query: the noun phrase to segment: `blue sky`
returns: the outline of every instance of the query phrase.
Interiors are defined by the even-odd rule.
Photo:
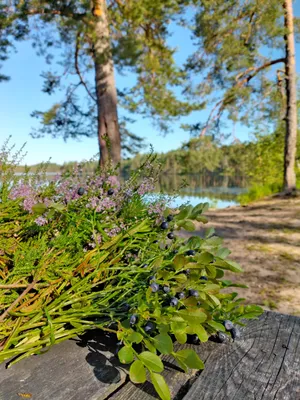
[[[26,148],[28,153],[25,159],[26,164],[33,164],[47,160],[51,157],[53,162],[61,163],[68,161],[89,159],[98,152],[97,138],[75,140],[69,140],[65,142],[61,139],[53,139],[49,137],[38,139],[32,139],[29,134],[32,128],[38,126],[38,121],[29,116],[33,110],[47,110],[60,96],[50,96],[42,92],[43,80],[40,75],[43,71],[47,71],[48,67],[42,57],[38,57],[29,42],[22,42],[17,45],[17,52],[11,54],[9,60],[5,61],[1,72],[10,76],[11,80],[0,84],[0,116],[1,136],[0,145],[9,135],[13,136],[11,140],[18,147],[27,142]],[[189,139],[189,134],[180,129],[180,123],[175,123],[170,134],[164,137],[154,128],[150,121],[135,115],[136,123],[131,126],[134,133],[146,138],[147,144],[151,143],[156,151],[166,151],[177,148],[185,141]],[[189,32],[178,27],[169,43],[178,48],[177,60],[181,63],[192,51],[192,45]],[[189,117],[183,118],[180,122],[197,122],[209,113],[209,109]],[[248,132],[245,127],[237,126],[235,135],[242,140],[248,139]],[[116,75],[117,86],[123,84],[124,79],[128,79],[130,84],[131,77]],[[296,16],[300,16],[300,1],[294,4],[294,12]],[[300,58],[297,56],[297,71],[300,72]],[[295,49],[300,55],[300,43]]]

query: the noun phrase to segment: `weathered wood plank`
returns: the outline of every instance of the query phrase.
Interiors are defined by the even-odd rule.
[[[241,340],[234,343],[221,347],[218,353],[212,353],[205,365],[205,369],[186,395],[183,400],[223,400],[227,399],[236,400],[272,400],[300,400],[300,318],[268,312],[264,314],[258,321],[251,321],[243,331]]]
[[[32,393],[32,400],[43,400],[47,399],[64,400],[103,400],[125,382],[126,374],[118,366],[112,365],[110,361],[113,357],[112,353],[94,341],[87,346],[78,346],[76,341],[69,340],[54,346],[46,353],[42,355],[33,356],[14,365],[10,369],[5,369],[5,364],[0,364],[0,400],[20,400],[22,397],[17,393]]]
[[[187,345],[178,347],[193,347],[205,363],[205,369],[197,378],[195,370],[185,374],[173,363],[172,357],[164,357],[165,365],[164,376],[171,389],[172,399],[181,400],[220,400],[224,399],[237,400],[300,400],[300,318],[267,312],[259,320],[249,321],[246,328],[243,328],[241,338],[234,343],[226,344],[218,344],[210,342],[197,346]],[[55,346],[42,356],[34,356],[17,364],[7,371],[4,364],[0,365],[0,400],[20,400],[18,393],[31,393],[33,400],[53,399],[58,400],[102,400],[108,397],[112,400],[148,400],[159,399],[149,381],[142,385],[135,385],[130,382],[125,383],[126,372],[113,355],[115,344],[111,337],[102,335],[97,332],[90,332],[82,342],[68,341]]]

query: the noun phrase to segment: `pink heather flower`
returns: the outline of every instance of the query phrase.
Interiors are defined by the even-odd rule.
[[[137,189],[137,193],[142,196],[143,195],[150,192],[154,190],[155,187],[154,180],[153,178],[145,178],[141,183],[139,188]]]
[[[41,216],[39,217],[36,219],[35,218],[35,223],[40,226],[42,226],[48,223],[48,220],[45,218]]]
[[[157,202],[152,204],[151,203],[148,207],[148,210],[149,214],[159,214],[157,215],[162,216],[165,210],[166,204],[162,202]]]
[[[34,192],[33,188],[30,185],[26,184],[20,184],[14,187],[13,187],[9,195],[9,198],[13,200],[15,200],[18,198],[22,198],[33,197],[35,193]]]
[[[94,209],[99,205],[99,199],[97,197],[94,197],[90,198],[90,201],[89,206]]]
[[[37,202],[34,198],[30,197],[26,198],[23,202],[23,207],[25,210],[30,212],[31,214],[32,212],[32,208]]]
[[[107,197],[103,199],[102,199],[96,208],[96,212],[100,212],[111,208],[114,208],[116,205],[115,201]]]
[[[106,234],[107,233],[109,237],[113,237],[117,235],[121,230],[119,227],[115,227],[110,230],[106,229],[105,230]]]
[[[107,178],[107,183],[111,184],[109,185],[115,188],[119,188],[120,187],[120,183],[117,176],[111,176]]]
[[[102,242],[102,238],[101,234],[97,234],[99,233],[95,234],[95,232],[92,236],[92,238],[96,244],[100,244]]]

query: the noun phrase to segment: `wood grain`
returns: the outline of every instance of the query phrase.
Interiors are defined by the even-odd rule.
[[[276,400],[300,400],[300,318],[268,312],[264,314],[258,321],[251,321],[243,331],[241,340],[227,346],[221,347],[219,353],[212,353],[205,365],[205,369],[186,395],[183,400],[223,400],[227,399],[236,400]]]

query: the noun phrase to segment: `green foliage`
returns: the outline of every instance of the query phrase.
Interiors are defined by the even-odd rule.
[[[286,32],[283,21],[284,10],[283,3],[276,0],[265,2],[253,0],[247,2],[241,1],[205,0],[195,0],[194,3],[198,6],[194,20],[193,32],[196,39],[198,47],[195,53],[189,58],[186,68],[193,80],[196,73],[201,77],[198,85],[191,86],[190,93],[195,96],[199,95],[214,106],[207,122],[198,125],[197,131],[205,133],[207,129],[220,128],[220,119],[224,114],[234,122],[239,121],[250,126],[259,122],[265,124],[266,120],[276,123],[285,103],[285,96],[281,96],[284,89],[284,79],[278,80],[276,85],[277,76],[285,78],[280,69],[285,60],[285,40],[284,36]],[[220,92],[216,98],[216,91]],[[276,75],[275,68],[279,71]],[[273,54],[276,48],[276,56]]]
[[[170,400],[170,391],[162,375],[164,364],[159,354],[172,356],[183,370],[204,368],[204,364],[192,349],[184,349],[177,352],[173,342],[173,336],[182,344],[188,343],[189,335],[195,335],[203,342],[220,330],[224,331],[223,323],[226,319],[238,324],[244,318],[255,318],[263,312],[258,306],[244,306],[235,292],[229,293],[227,288],[238,286],[223,278],[225,271],[241,272],[241,266],[227,258],[229,251],[222,247],[222,239],[217,237],[210,228],[203,237],[195,236],[186,241],[175,234],[200,217],[207,208],[207,204],[182,207],[178,210],[167,209],[163,201],[159,210],[154,212],[150,203],[143,200],[155,178],[155,158],[151,154],[142,166],[126,181],[120,184],[112,171],[100,171],[89,178],[88,182],[82,177],[78,167],[49,184],[32,185],[28,182],[18,182],[9,188],[5,201],[0,203],[0,363],[9,360],[9,366],[54,344],[96,328],[115,334],[122,346],[117,355],[121,363],[130,364],[129,377],[136,383],[145,383],[147,371],[160,398]],[[173,216],[166,229],[162,229],[161,224],[170,212]],[[133,207],[128,200],[131,196],[138,198]],[[167,235],[171,230],[176,236],[171,242]]]
[[[59,62],[64,68],[59,72],[53,72],[52,68],[43,74],[44,82],[43,91],[50,95],[60,90],[65,93],[61,100],[45,111],[35,110],[31,115],[41,121],[41,127],[31,133],[35,137],[50,135],[55,138],[61,136],[65,139],[77,137],[88,137],[96,135],[97,119],[97,99],[94,78],[95,63],[94,50],[96,41],[100,40],[96,35],[95,25],[97,20],[92,13],[93,2],[78,0],[66,3],[55,0],[45,1],[30,0],[25,2],[16,0],[12,6],[0,8],[0,25],[2,18],[9,31],[16,33],[20,24],[24,27],[24,34],[18,39],[28,39],[29,34],[38,53],[45,56],[46,61],[50,63],[54,61],[53,49],[61,49],[61,58]],[[175,50],[168,43],[168,39],[171,35],[170,21],[179,21],[189,1],[169,0],[163,3],[159,0],[143,0],[117,1],[105,0],[109,24],[109,51],[101,55],[101,60],[111,62],[116,69],[122,73],[134,73],[137,81],[130,87],[118,88],[118,106],[135,113],[139,113],[152,119],[164,131],[168,130],[169,123],[181,115],[185,115],[203,106],[197,102],[187,101],[178,96],[178,89],[186,80],[185,74],[175,62]],[[127,123],[134,121],[120,116],[119,123],[124,152],[134,153],[143,147],[142,139],[128,130]]]

